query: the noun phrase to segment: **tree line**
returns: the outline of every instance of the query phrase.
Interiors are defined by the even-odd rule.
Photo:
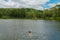
[[[0,18],[7,19],[13,18],[24,19],[51,19],[60,20],[60,5],[56,5],[55,7],[48,9],[42,10],[38,10],[30,8],[0,8]]]

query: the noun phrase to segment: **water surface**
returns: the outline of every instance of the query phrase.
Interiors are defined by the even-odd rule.
[[[0,40],[60,40],[60,22],[56,21],[42,20],[25,20],[15,19],[17,20],[12,19],[8,19],[4,20],[5,19],[0,19]],[[32,35],[34,35],[30,38],[28,35],[28,31],[32,31]]]

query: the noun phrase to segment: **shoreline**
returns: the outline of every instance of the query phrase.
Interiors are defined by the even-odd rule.
[[[60,21],[60,20],[50,19],[18,19],[16,18],[4,19],[1,18],[0,20],[45,20],[56,21]]]

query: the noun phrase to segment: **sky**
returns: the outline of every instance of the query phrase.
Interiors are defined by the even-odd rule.
[[[60,0],[0,0],[0,8],[32,8],[40,10],[47,9],[54,7],[56,4],[60,4]]]

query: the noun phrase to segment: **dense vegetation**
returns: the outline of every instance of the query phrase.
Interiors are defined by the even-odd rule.
[[[24,18],[28,19],[29,17],[29,19],[34,18],[35,19],[36,18],[40,18],[41,15],[39,14],[42,14],[42,11],[33,9],[25,8],[0,8],[0,18],[23,18],[24,20]]]
[[[56,5],[55,7],[48,9],[42,10],[38,10],[30,8],[0,8],[0,18],[7,19],[12,18],[25,19],[50,19],[48,20],[52,19],[56,20],[60,20],[60,5]]]

